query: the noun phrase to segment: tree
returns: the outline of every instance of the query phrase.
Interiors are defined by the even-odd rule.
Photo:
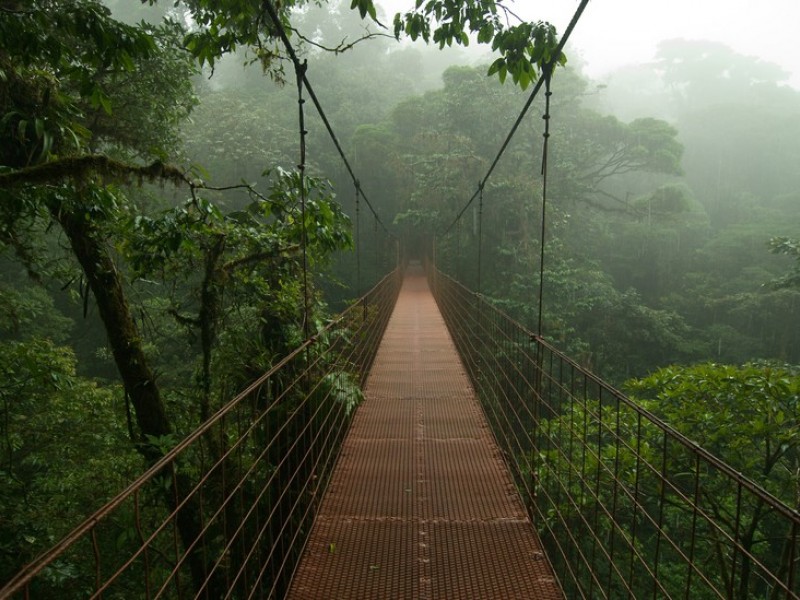
[[[677,104],[687,113],[714,106],[729,104],[733,101],[748,103],[769,87],[775,87],[788,79],[789,74],[779,66],[751,56],[739,55],[723,43],[700,40],[673,39],[660,42],[658,46],[655,68],[660,73],[665,85],[673,94]]]
[[[199,418],[207,417],[213,405],[214,349],[232,350],[244,327],[221,328],[231,307],[260,313],[266,339],[292,319],[313,318],[313,313],[297,310],[299,297],[306,306],[315,302],[312,283],[306,293],[298,283],[300,263],[321,264],[334,251],[349,246],[348,222],[318,181],[293,174],[278,177],[269,198],[245,184],[257,202],[225,214],[201,197],[202,180],[171,164],[179,150],[178,128],[196,104],[191,82],[197,63],[215,65],[219,58],[241,47],[250,48],[267,72],[281,79],[280,24],[291,33],[291,10],[301,2],[283,2],[278,20],[270,3],[189,1],[182,22],[194,21],[189,32],[176,23],[127,25],[115,19],[98,0],[40,0],[25,6],[13,0],[0,1],[0,177],[0,242],[36,277],[49,277],[43,258],[53,249],[70,267],[86,301],[93,295],[131,411],[129,427],[123,428],[147,463],[154,463],[172,443],[186,420],[167,406],[179,393],[165,388],[157,377],[158,362],[148,350],[148,339],[138,318],[145,308],[129,275],[167,275],[169,285],[196,298],[170,306],[177,321],[200,335]],[[153,215],[131,183],[177,184],[191,189],[191,203],[181,209]],[[189,548],[201,534],[198,508],[189,502],[178,511],[177,526],[184,545]],[[188,559],[196,584],[203,580],[203,557],[191,552]],[[182,279],[169,269],[202,264],[201,276]],[[191,468],[178,472],[174,485],[184,490],[190,484]],[[308,193],[304,223],[300,216],[296,198],[302,189]],[[306,257],[299,261],[298,242],[307,237]],[[60,230],[62,245],[53,244],[52,224]],[[375,14],[370,2],[360,3],[361,14]],[[174,495],[167,492],[162,499],[174,511]],[[49,363],[48,352],[37,352],[43,366]],[[222,294],[233,281],[236,293]],[[314,327],[300,322],[305,336]]]
[[[124,278],[106,241],[118,224],[138,209],[115,183],[144,180],[188,184],[188,176],[163,162],[176,149],[176,129],[195,104],[189,80],[194,71],[192,62],[180,47],[186,47],[200,64],[211,64],[239,47],[249,47],[267,71],[279,76],[279,25],[290,29],[291,10],[302,3],[283,2],[278,24],[271,4],[194,0],[184,3],[196,27],[186,34],[176,23],[127,25],[113,19],[109,10],[96,0],[39,0],[26,8],[11,0],[4,0],[0,14],[0,73],[0,133],[6,141],[0,154],[0,191],[3,197],[3,228],[0,239],[33,269],[31,250],[38,230],[33,223],[58,222],[96,300],[121,377],[136,412],[140,433],[140,449],[152,460],[159,454],[150,441],[172,434],[171,425],[126,294]],[[494,14],[497,8],[464,2],[460,9],[469,10],[469,25],[495,23],[481,33],[484,43],[507,32]],[[544,26],[523,29],[530,34],[518,49],[534,62],[549,59],[546,46],[554,41],[552,29]],[[422,20],[431,19],[434,13],[445,20],[436,27],[435,39],[464,40],[449,5],[444,13],[430,5]],[[363,17],[377,18],[371,1],[354,3]],[[532,63],[520,71],[529,73]]]
[[[584,107],[583,98],[589,84],[570,67],[559,71],[553,80],[552,136],[547,234],[544,316],[547,334],[591,365],[602,365],[604,375],[621,380],[633,374],[642,374],[660,363],[687,355],[689,327],[674,311],[655,305],[658,299],[635,290],[628,263],[618,268],[631,278],[613,281],[604,271],[612,268],[596,260],[606,253],[611,223],[617,228],[640,226],[642,238],[651,239],[653,230],[638,221],[679,221],[696,209],[686,189],[664,183],[679,174],[682,148],[675,129],[661,120],[641,119],[627,124]],[[502,142],[511,117],[525,101],[519,90],[498,85],[476,68],[453,67],[443,74],[444,89],[402,102],[392,114],[390,125],[395,136],[382,138],[381,155],[394,157],[374,169],[403,183],[398,217],[415,231],[448,232],[446,238],[437,240],[437,260],[461,281],[475,288],[478,283],[479,228],[482,259],[481,288],[525,324],[537,323],[541,217],[541,178],[531,165],[541,165],[541,130],[533,119],[523,122],[481,195],[455,224],[455,217],[472,195]],[[642,191],[640,197],[630,198],[622,192],[627,186]],[[637,267],[650,273],[652,260],[643,260]]]
[[[312,273],[328,261],[334,252],[349,249],[351,242],[348,220],[334,200],[329,187],[320,180],[306,177],[301,185],[299,173],[278,171],[268,196],[262,196],[249,187],[251,202],[240,210],[223,213],[219,207],[196,195],[183,205],[154,216],[137,215],[130,223],[131,232],[123,249],[135,277],[160,281],[174,290],[169,296],[169,312],[181,326],[198,333],[200,342],[199,391],[199,422],[204,422],[225,398],[224,391],[241,387],[269,367],[272,357],[285,355],[303,341],[306,318],[316,320],[309,331],[317,331],[320,317],[315,310],[314,287],[303,290],[304,269],[307,265]],[[228,339],[228,354],[245,354],[244,364],[258,364],[258,368],[214,367],[213,355],[218,349],[223,328]],[[261,325],[260,335],[238,337],[236,330],[253,331],[252,323],[238,324],[244,314]],[[305,187],[305,224],[301,210],[300,185]],[[265,354],[269,359],[259,364],[259,356]],[[216,392],[217,402],[212,402],[212,390]],[[305,306],[312,308],[306,315]]]
[[[509,24],[512,20],[520,21],[504,1],[461,0],[455,1],[428,0],[417,3],[414,9],[394,15],[393,30],[395,37],[406,35],[413,40],[420,38],[427,42],[432,41],[442,47],[454,44],[468,46],[470,33],[475,34],[479,43],[489,44],[501,55],[489,69],[489,74],[497,73],[502,82],[510,73],[514,82],[524,89],[537,77],[537,70],[549,62],[565,63],[566,57],[553,55],[557,42],[555,27],[546,22]],[[272,19],[271,12],[278,15],[285,30],[291,30],[291,9],[304,3],[299,1],[281,3],[279,9],[268,3],[217,2],[213,0],[186,0],[186,4],[198,28],[187,36],[187,47],[203,63],[213,65],[223,55],[240,47],[248,47],[267,72],[280,79],[284,74],[278,59],[282,53],[278,43],[278,26]],[[350,7],[357,10],[362,18],[369,17],[381,26],[373,0],[353,0]]]
[[[76,375],[76,358],[70,349],[38,337],[33,339],[0,342],[0,362],[2,373],[0,392],[0,517],[0,581],[5,581],[24,565],[62,537],[85,515],[86,507],[94,505],[130,480],[142,466],[130,445],[119,389],[99,386],[94,382]],[[55,587],[77,575],[74,565],[58,562],[49,573],[49,581]]]
[[[790,367],[761,364],[746,364],[741,367],[706,363],[689,367],[666,367],[644,378],[629,381],[626,386],[634,398],[663,418],[701,446],[721,458],[728,464],[751,477],[790,505],[796,505],[798,490],[794,475],[798,467],[800,440],[800,380],[796,371]]]
[[[782,254],[793,258],[797,262],[789,273],[782,277],[773,281],[772,285],[779,289],[800,287],[800,241],[786,237],[775,237],[770,240],[770,251],[774,254]]]
[[[796,476],[800,466],[800,377],[792,367],[750,364],[739,367],[726,365],[702,364],[691,367],[666,367],[647,377],[627,384],[634,398],[733,468],[751,478],[789,506],[799,508],[800,490]],[[792,543],[791,532],[778,529],[770,511],[760,499],[754,498],[745,502],[740,534],[742,547],[768,564],[779,564],[783,573],[788,567],[785,546]],[[703,504],[721,523],[730,524],[736,512],[736,498],[722,476],[709,472],[704,474],[702,489]],[[737,598],[746,598],[761,586],[754,575],[755,567],[745,555],[738,578]],[[720,553],[707,549],[718,557],[715,568],[725,582],[737,580]]]
[[[515,84],[525,90],[538,76],[537,70],[550,62],[566,63],[566,57],[553,55],[557,44],[555,28],[547,22],[532,23],[522,22],[516,25],[506,25],[515,15],[505,2],[492,0],[485,2],[474,0],[463,0],[459,2],[450,2],[439,0],[428,0],[417,3],[414,9],[394,16],[394,30],[396,37],[405,32],[413,41],[420,37],[427,42],[431,40],[441,48],[457,43],[465,46],[469,44],[469,33],[475,34],[479,43],[491,43],[493,49],[501,55],[489,66],[488,75],[497,74],[502,83],[510,73]],[[432,27],[431,23],[434,19],[438,26]]]
[[[92,0],[76,0],[65,3],[45,0],[26,10],[16,11],[13,6],[0,12],[0,60],[5,75],[0,107],[3,138],[9,141],[0,159],[5,172],[0,173],[0,193],[3,199],[3,227],[0,238],[26,260],[24,233],[37,231],[22,224],[51,219],[61,227],[97,301],[118,368],[136,412],[142,440],[141,450],[151,458],[155,455],[146,440],[171,434],[171,427],[124,290],[123,281],[105,241],[108,229],[128,201],[118,190],[104,185],[101,178],[162,177],[183,181],[180,171],[163,167],[158,159],[149,169],[94,154],[99,148],[123,157],[157,157],[168,151],[178,124],[192,103],[191,86],[187,83],[193,68],[176,47],[179,30],[170,25],[160,29],[126,26],[112,19],[107,8]],[[146,85],[157,85],[164,98],[164,111],[147,111]],[[127,118],[111,120],[115,106]]]
[[[124,277],[109,243],[121,216],[135,206],[114,182],[136,179],[185,181],[184,174],[160,160],[173,148],[176,128],[194,102],[189,80],[194,71],[190,58],[177,47],[182,31],[172,24],[159,27],[125,25],[111,18],[109,10],[94,0],[43,0],[23,9],[7,1],[0,11],[0,135],[4,140],[0,154],[1,243],[14,251],[32,273],[38,270],[32,248],[46,240],[50,222],[59,226],[88,290],[92,291],[136,425],[127,429],[137,450],[150,464],[160,456],[174,431],[127,294]],[[179,513],[179,530],[186,544],[198,537],[198,522],[190,505]],[[153,110],[148,95],[161,93],[163,100],[156,104],[164,110]],[[190,558],[195,575],[200,574],[199,560]],[[135,161],[152,160],[149,166]]]

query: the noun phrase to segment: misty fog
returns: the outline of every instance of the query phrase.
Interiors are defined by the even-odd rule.
[[[542,220],[545,94],[540,92],[483,189],[478,189],[533,88],[487,74],[497,57],[472,37],[469,47],[394,39],[391,2],[378,7],[377,20],[361,19],[349,0],[293,3],[286,21],[310,82],[358,181],[358,190],[306,91],[301,135],[296,71],[272,29],[244,41],[218,38],[206,54],[195,3],[104,1],[114,18],[101,15],[90,0],[76,0],[94,17],[72,24],[69,14],[43,11],[64,27],[63,39],[32,29],[0,45],[0,252],[0,400],[0,572],[3,580],[66,532],[88,509],[108,498],[263,373],[317,332],[405,260],[431,263],[526,327],[537,333],[605,381],[656,405],[675,398],[647,377],[660,372],[691,379],[699,367],[781,398],[780,409],[748,404],[749,392],[721,393],[731,410],[718,423],[711,407],[698,417],[675,410],[673,424],[735,432],[737,443],[709,439],[713,451],[739,458],[752,437],[781,452],[765,471],[761,455],[736,466],[793,507],[796,502],[800,409],[800,93],[790,69],[717,40],[680,34],[654,43],[654,54],[595,68],[578,26],[551,83],[545,224]],[[20,9],[17,3],[0,0],[0,30]],[[114,21],[142,27],[143,41]],[[703,404],[707,378],[701,373],[697,402]],[[759,431],[729,427],[754,421]]]
[[[797,157],[800,153],[800,95],[785,84],[781,68],[735,52],[721,43],[679,39],[661,42],[654,62],[619,69],[595,81],[582,74],[580,56],[553,77],[551,203],[545,332],[598,371],[613,379],[641,375],[664,364],[710,360],[739,363],[760,358],[798,363],[797,290],[774,284],[792,268],[792,260],[770,253],[770,239],[797,236],[799,226]],[[444,228],[474,191],[528,94],[484,75],[490,58],[458,48],[439,49],[378,37],[336,56],[306,43],[310,78],[373,206],[401,236],[422,229],[430,235]],[[243,56],[231,56],[197,81],[201,101],[185,134],[188,156],[207,167],[214,181],[257,180],[266,163],[290,168],[297,159],[297,130],[293,84],[275,85],[260,74],[258,64],[242,68]],[[535,296],[542,102],[538,99],[486,191],[484,215],[486,273],[483,290],[530,324]],[[366,26],[345,5],[306,10],[296,20],[296,28],[316,43],[330,47],[364,34]],[[331,180],[346,214],[354,216],[354,192],[320,121],[309,115],[309,160],[313,171]],[[468,285],[475,283],[475,215],[470,211],[457,239],[440,240],[443,265]],[[348,252],[334,269],[337,278],[353,289],[354,256]],[[363,213],[361,252],[370,257],[376,253],[371,227]],[[331,303],[353,293],[329,286]],[[383,271],[367,261],[373,281]]]

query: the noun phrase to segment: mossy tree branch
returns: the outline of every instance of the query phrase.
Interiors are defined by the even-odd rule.
[[[100,154],[94,154],[76,157],[65,157],[41,164],[6,172],[0,174],[0,188],[8,188],[20,186],[52,185],[71,179],[85,180],[95,175],[126,182],[170,182],[176,185],[192,185],[191,181],[183,171],[174,166],[158,161],[143,166],[124,163]]]

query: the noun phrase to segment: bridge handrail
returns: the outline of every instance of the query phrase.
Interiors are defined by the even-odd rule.
[[[625,394],[582,366],[546,340],[526,327],[510,316],[504,311],[486,300],[485,295],[472,291],[461,283],[439,270],[437,276],[446,278],[449,283],[461,289],[463,293],[473,296],[484,307],[520,329],[533,341],[545,348],[554,355],[580,372],[588,379],[607,390],[622,403],[649,421],[689,450],[697,453],[722,472],[737,480],[747,489],[760,497],[774,509],[800,526],[800,512],[787,505],[753,480],[738,471],[647,409],[632,400]]]
[[[586,369],[475,292],[435,268],[429,268],[431,286],[511,472],[548,549],[548,556],[568,597],[630,597],[649,596],[705,598],[800,598],[799,564],[800,513],[766,489]]]
[[[171,470],[174,486],[176,463],[187,450],[207,437],[249,398],[290,364],[303,358],[314,345],[349,322],[360,323],[368,327],[373,325],[375,329],[362,336],[364,344],[371,345],[364,356],[352,352],[344,357],[347,363],[355,362],[361,385],[366,376],[400,287],[402,271],[399,267],[387,275],[370,290],[341,313],[329,321],[322,329],[280,360],[267,371],[219,409],[207,420],[168,451],[129,485],[96,511],[56,544],[22,569],[0,589],[0,600],[4,600],[20,593],[28,597],[28,586],[49,566],[122,506],[133,498],[138,507],[138,494],[167,470]],[[141,548],[116,571],[109,581],[115,578],[141,556],[144,547],[162,531],[164,524],[178,519],[189,501],[207,481],[205,477],[197,482],[182,500],[176,500],[163,524],[143,544]],[[237,440],[209,469],[214,470],[230,458],[230,454],[241,440]],[[274,398],[272,403],[262,409],[264,415],[286,398],[286,391]],[[101,593],[110,583],[99,581],[99,565],[95,570],[98,575],[95,595]],[[295,381],[317,364],[319,359],[313,359]],[[186,556],[176,556],[177,569],[185,562]],[[375,304],[378,312],[369,316],[368,309]],[[97,555],[97,543],[95,539],[92,544]],[[185,554],[193,551],[191,543]],[[317,390],[317,383],[308,394]],[[249,435],[251,430],[246,430],[242,436]]]

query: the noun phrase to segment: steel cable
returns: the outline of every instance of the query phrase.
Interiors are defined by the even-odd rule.
[[[383,223],[367,196],[360,188],[360,184],[350,163],[346,156],[321,104],[304,70],[302,76],[302,81],[325,126],[328,133],[354,184],[360,192],[367,206],[374,216],[377,222],[388,236],[394,236]],[[295,66],[301,63],[288,37],[275,8],[270,0],[265,0],[263,4],[265,11],[273,22],[280,38],[291,60]]]
[[[522,122],[541,88],[545,82],[545,74],[552,72],[561,55],[565,45],[588,4],[589,0],[582,0],[549,61],[542,67],[542,73],[536,83],[529,97],[484,177],[481,181],[478,188],[455,217],[453,221],[441,235],[446,236],[471,205],[485,186]]]

